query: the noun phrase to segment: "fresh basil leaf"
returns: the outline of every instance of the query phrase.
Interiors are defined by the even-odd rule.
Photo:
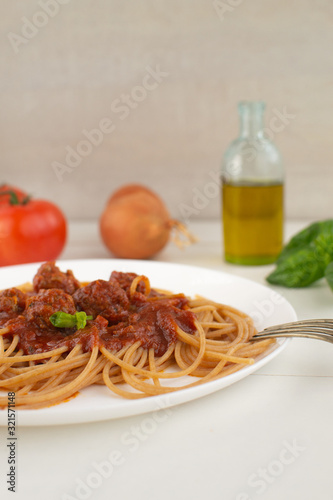
[[[269,283],[290,287],[305,287],[324,276],[325,269],[327,264],[321,260],[317,259],[315,251],[312,249],[303,249],[291,255],[278,264],[275,270],[266,278]]]
[[[303,287],[307,286],[321,278],[325,275],[325,270],[328,265],[333,259],[333,219],[312,224],[293,237],[285,247],[278,258],[276,269],[266,278],[269,283],[276,284],[288,287]]]
[[[49,319],[53,326],[60,328],[70,328],[76,326],[76,321],[75,316],[72,315],[61,311],[59,311],[51,315]]]
[[[327,220],[313,223],[301,231],[291,238],[289,242],[287,243],[277,259],[277,263],[281,262],[290,256],[291,254],[303,249],[309,245],[314,241],[321,235],[333,236],[333,222],[332,218]]]
[[[325,271],[325,277],[329,285],[333,292],[333,262],[330,262],[326,268]]]
[[[92,316],[87,316],[85,312],[83,311],[79,312],[77,312],[75,313],[76,323],[77,329],[83,329],[86,325],[88,319],[92,319]]]
[[[93,319],[93,316],[87,316],[85,311],[77,312],[73,315],[66,313],[62,311],[58,311],[50,316],[50,321],[53,326],[60,328],[71,328],[76,327],[77,329],[81,329],[85,327],[88,319],[89,320]]]

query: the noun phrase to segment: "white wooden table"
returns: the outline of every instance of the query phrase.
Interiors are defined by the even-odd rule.
[[[313,340],[294,339],[280,355],[258,372],[227,388],[198,400],[155,413],[95,423],[49,427],[21,427],[18,422],[17,456],[18,460],[17,493],[8,492],[5,475],[7,470],[6,429],[0,428],[0,499],[39,500],[108,499],[187,500],[199,498],[214,500],[315,500],[328,500],[333,498],[332,450],[333,446],[333,345]],[[220,226],[218,222],[211,221],[192,224],[191,228],[201,241],[183,252],[169,245],[156,260],[191,264],[236,274],[266,285],[265,278],[272,266],[246,267],[229,265],[222,261]],[[295,308],[299,319],[333,317],[333,294],[323,280],[310,288],[293,290],[272,287],[284,296]],[[62,259],[110,257],[100,240],[96,224],[88,223],[72,223],[68,244]],[[308,224],[295,222],[286,225],[286,237]]]

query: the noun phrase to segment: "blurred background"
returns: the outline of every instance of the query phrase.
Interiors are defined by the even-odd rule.
[[[283,154],[286,174],[286,217],[318,219],[332,216],[333,158],[332,138],[333,66],[331,50],[333,45],[333,3],[329,0],[20,0],[2,0],[1,5],[1,93],[1,134],[1,181],[15,184],[39,198],[47,198],[59,204],[70,220],[97,219],[112,191],[129,182],[140,182],[152,188],[164,199],[173,217],[183,219],[185,214],[196,219],[217,218],[221,215],[218,179],[222,156],[230,141],[238,135],[237,101],[258,99],[266,101],[265,123],[268,133]]]

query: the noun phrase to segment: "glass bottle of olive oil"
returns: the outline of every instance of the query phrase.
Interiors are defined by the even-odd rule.
[[[225,154],[222,171],[222,210],[225,260],[234,264],[256,265],[273,263],[282,248],[283,240],[283,171],[281,157],[275,145],[264,133],[263,118],[265,104],[259,100],[254,102],[240,102],[238,106],[240,118],[240,136],[232,142]],[[274,133],[268,127],[266,132]]]

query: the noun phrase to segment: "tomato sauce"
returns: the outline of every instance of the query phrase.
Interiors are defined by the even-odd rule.
[[[17,334],[19,338],[19,347],[26,354],[44,353],[59,347],[65,346],[71,349],[77,344],[81,345],[84,352],[91,351],[94,346],[103,346],[112,351],[118,351],[123,347],[139,341],[141,346],[147,349],[153,348],[157,356],[163,355],[171,344],[177,341],[177,327],[192,335],[196,330],[194,314],[189,310],[188,299],[182,294],[169,297],[152,289],[146,296],[144,282],[139,282],[137,289],[131,296],[130,287],[133,280],[138,276],[134,273],[112,273],[109,281],[99,280],[77,287],[78,282],[70,270],[62,274],[53,261],[42,265],[34,279],[34,294],[25,294],[16,289],[10,289],[0,293],[0,322],[3,317],[1,325],[9,328],[9,335]],[[88,321],[84,329],[68,328],[56,328],[50,321],[50,316],[59,311],[74,315],[76,311],[83,311],[94,319]]]

